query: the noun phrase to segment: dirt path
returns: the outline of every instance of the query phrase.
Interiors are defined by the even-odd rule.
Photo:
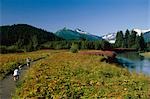
[[[0,99],[11,99],[13,94],[15,91],[16,86],[17,82],[13,81],[13,80],[12,76],[13,77],[11,74],[7,76],[2,80],[0,82]],[[20,71],[20,78],[23,78],[21,77],[25,74],[24,73],[30,68],[25,65],[22,65],[22,69]],[[45,58],[47,57],[44,57],[40,58],[36,60],[34,60],[31,64],[31,66],[37,61],[41,59]]]

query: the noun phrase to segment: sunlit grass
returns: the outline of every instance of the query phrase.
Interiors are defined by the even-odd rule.
[[[80,55],[79,53],[75,54],[68,52],[62,52],[58,53],[52,54],[47,58],[39,61],[31,67],[22,80],[21,79],[20,85],[17,89],[14,97],[19,98],[35,98],[39,97],[48,98],[52,98],[56,99],[61,98],[71,98],[76,99],[81,98],[85,99],[90,98],[88,99],[99,98],[112,98],[116,99],[117,98],[121,99],[128,98],[126,99],[131,98],[135,99],[142,98],[144,99],[149,98],[150,89],[150,78],[145,76],[141,74],[130,73],[124,68],[119,67],[114,64],[108,64],[104,62],[99,61],[103,58],[99,56]]]

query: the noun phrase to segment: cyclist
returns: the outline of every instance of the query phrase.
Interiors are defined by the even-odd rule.
[[[19,69],[17,67],[14,71],[13,76],[14,81],[18,80],[19,78]]]

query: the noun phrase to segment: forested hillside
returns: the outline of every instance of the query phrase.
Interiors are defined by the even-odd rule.
[[[7,46],[8,47],[9,45],[9,49],[23,49],[28,51],[32,50],[37,49],[37,48],[39,45],[48,41],[56,41],[63,40],[63,39],[57,36],[50,32],[44,31],[46,30],[41,29],[25,24],[16,24],[18,25],[4,26],[0,26],[0,30],[1,40],[1,47],[3,48]]]

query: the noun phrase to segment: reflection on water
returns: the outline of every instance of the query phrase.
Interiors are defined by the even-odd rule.
[[[121,53],[117,54],[117,58],[119,63],[121,63],[121,64],[129,69],[129,71],[132,71],[141,72],[147,75],[150,75],[150,59],[146,59],[138,54],[137,52],[124,52],[126,53]]]

